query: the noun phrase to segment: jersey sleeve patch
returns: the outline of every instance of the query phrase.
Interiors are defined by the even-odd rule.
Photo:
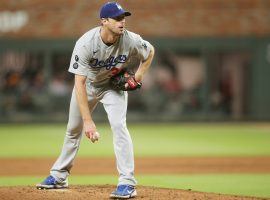
[[[150,43],[148,41],[144,40],[139,36],[134,42],[135,42],[135,49],[140,59],[140,60],[144,61],[148,58],[150,51],[150,47],[149,49]]]
[[[86,47],[87,46],[81,45],[76,43],[76,44],[73,51],[70,64],[69,69],[68,71],[75,74],[87,76],[89,68],[89,58],[90,56],[88,51]]]

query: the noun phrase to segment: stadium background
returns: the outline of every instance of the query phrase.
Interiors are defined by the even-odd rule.
[[[140,34],[144,38],[150,41],[156,48],[155,58],[141,90],[129,94],[128,124],[134,133],[135,155],[147,158],[160,156],[181,158],[186,157],[233,157],[264,158],[266,171],[245,172],[247,177],[238,176],[216,174],[203,177],[199,175],[182,177],[181,173],[176,176],[166,177],[166,181],[159,174],[155,174],[159,179],[140,177],[141,183],[165,187],[185,188],[188,181],[195,190],[257,196],[270,196],[269,178],[270,134],[270,93],[268,87],[270,83],[270,0],[184,0],[128,1],[120,0],[119,3],[132,12],[132,16],[127,19],[127,29]],[[0,169],[0,185],[32,185],[46,175],[44,172],[38,172],[39,177],[26,174],[11,174],[12,179],[4,172],[10,165],[9,159],[29,159],[30,164],[32,158],[54,158],[58,155],[64,134],[70,96],[73,85],[73,76],[67,72],[72,51],[76,40],[85,32],[91,28],[99,25],[99,7],[106,1],[74,0],[38,0],[8,1],[0,0],[0,154],[2,165]],[[78,157],[113,157],[111,142],[109,127],[102,123],[107,123],[107,117],[101,105],[94,111],[94,118],[104,135],[99,147],[94,147],[83,141]],[[114,183],[113,178],[92,177],[87,180],[78,178],[75,184],[87,184],[89,179],[94,183]],[[214,180],[219,178],[228,182],[216,184]],[[199,124],[183,124],[183,122],[199,122]],[[243,184],[240,190],[237,180]],[[250,177],[254,180],[254,184],[250,183]],[[253,159],[252,166],[257,165]],[[236,180],[232,184],[228,180]],[[224,120],[231,123],[223,124]],[[53,125],[56,121],[61,124]],[[223,122],[213,124],[209,122]],[[181,179],[187,182],[180,183]]]
[[[270,119],[270,93],[268,89],[270,68],[269,24],[270,20],[269,8],[270,2],[266,0],[226,0],[180,1],[173,0],[163,1],[118,1],[133,12],[133,16],[127,19],[127,25],[129,30],[139,33],[156,47],[157,51],[151,70],[148,74],[142,90],[130,95],[129,110],[129,120],[192,120],[196,119],[201,120],[265,120]],[[91,28],[99,25],[98,17],[100,4],[104,1],[45,1],[2,1],[0,17],[0,58],[1,121],[64,121],[66,117],[66,111],[73,82],[72,77],[67,71],[69,65],[70,57],[75,42],[83,33]],[[104,114],[100,108],[96,113],[97,120],[105,121]]]

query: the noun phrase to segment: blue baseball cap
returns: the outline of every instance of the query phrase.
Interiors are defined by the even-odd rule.
[[[101,8],[100,13],[100,18],[113,18],[119,16],[123,14],[125,14],[125,16],[129,16],[132,14],[129,12],[124,10],[121,6],[121,5],[115,2],[107,2],[109,3],[105,3]]]

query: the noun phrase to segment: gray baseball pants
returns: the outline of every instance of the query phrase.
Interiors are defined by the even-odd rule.
[[[113,134],[113,140],[114,150],[116,158],[117,168],[119,174],[119,178],[118,185],[127,184],[132,185],[136,185],[136,181],[134,177],[134,161],[133,146],[131,138],[128,130],[126,124],[127,102],[128,95],[127,92],[118,92],[111,90],[107,90],[102,96],[98,98],[95,94],[97,93],[93,87],[91,90],[87,90],[88,94],[88,100],[91,113],[95,108],[99,101],[101,102],[107,114],[109,121]],[[83,123],[80,112],[79,107],[77,103],[76,96],[74,88],[73,90],[70,104],[69,117],[66,133],[63,146],[62,151],[60,155],[56,161],[51,169],[50,173],[58,182],[66,181],[71,169],[78,150],[83,133]]]

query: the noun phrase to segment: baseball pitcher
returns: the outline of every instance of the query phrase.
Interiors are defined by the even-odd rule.
[[[38,189],[45,189],[68,188],[68,177],[78,150],[83,133],[93,142],[97,141],[99,137],[96,126],[91,115],[97,104],[101,102],[107,114],[108,118],[113,134],[113,144],[116,157],[117,169],[119,173],[119,181],[116,190],[111,193],[110,198],[131,198],[137,195],[135,188],[136,182],[134,175],[134,165],[133,144],[128,130],[126,124],[126,120],[128,91],[139,89],[142,85],[142,80],[152,61],[154,54],[154,48],[150,43],[144,40],[138,35],[125,29],[125,17],[130,16],[132,13],[125,11],[117,2],[108,2],[102,6],[100,12],[101,26],[91,29],[78,39],[74,48],[68,72],[74,73],[75,81],[70,103],[69,116],[62,152],[50,170],[50,175],[42,182],[36,185]],[[130,72],[129,66],[131,66],[133,58],[140,60],[140,64],[135,73]]]

